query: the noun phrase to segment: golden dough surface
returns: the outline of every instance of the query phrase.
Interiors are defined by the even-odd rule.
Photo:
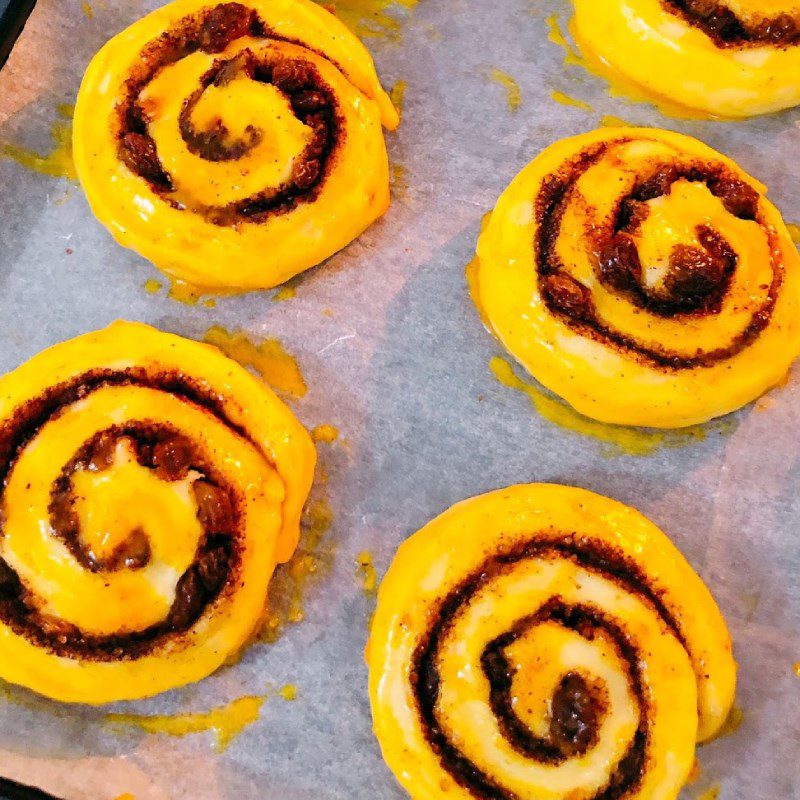
[[[674,800],[692,770],[696,742],[713,737],[726,720],[734,697],[736,669],[724,620],[704,584],[663,533],[634,509],[582,489],[533,483],[503,489],[456,504],[402,544],[381,585],[367,653],[374,728],[389,767],[414,800],[505,800],[512,798],[575,800],[609,797]]]
[[[681,117],[692,112],[714,117],[739,118],[765,114],[796,106],[800,101],[800,4],[773,0],[765,3],[736,0],[708,4],[705,0],[574,0],[575,12],[573,32],[583,55],[613,80],[615,75],[634,86],[659,105],[673,105]]]
[[[268,582],[276,565],[289,559],[298,544],[300,514],[311,485],[316,455],[310,436],[269,388],[214,348],[137,323],[118,322],[108,328],[59,344],[37,355],[0,380],[0,467],[3,477],[3,535],[0,539],[0,677],[57,700],[93,704],[146,697],[207,677],[245,645],[264,615]]]
[[[800,258],[778,210],[766,199],[766,188],[726,157],[689,136],[654,129],[621,128],[600,130],[560,141],[547,148],[515,178],[501,196],[479,241],[474,295],[491,331],[533,376],[583,414],[601,422],[659,428],[679,428],[703,422],[738,409],[781,381],[800,351]]]
[[[73,136],[75,165],[93,212],[120,244],[132,248],[174,278],[206,290],[246,290],[270,288],[319,263],[347,245],[387,210],[389,203],[389,168],[382,126],[393,130],[399,122],[398,114],[380,84],[368,51],[338,19],[311,0],[252,0],[216,3],[205,0],[174,0],[112,38],[93,58],[84,76],[76,105]]]

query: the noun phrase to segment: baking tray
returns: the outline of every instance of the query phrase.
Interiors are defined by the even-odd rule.
[[[0,80],[0,154],[0,202],[0,369],[10,369],[50,344],[127,316],[197,339],[215,324],[259,338],[276,337],[297,360],[309,387],[304,398],[287,398],[306,425],[335,424],[341,438],[319,447],[324,475],[314,497],[330,505],[332,524],[313,546],[319,567],[302,588],[303,622],[288,624],[275,642],[254,644],[237,664],[201,683],[147,702],[120,704],[113,711],[140,714],[203,712],[245,695],[267,696],[260,719],[218,754],[211,733],[175,738],[108,723],[105,710],[62,707],[10,686],[0,689],[0,773],[69,799],[109,800],[127,792],[139,800],[198,798],[205,800],[393,800],[405,797],[384,765],[371,732],[363,651],[375,596],[364,590],[356,559],[367,550],[382,574],[399,542],[451,503],[483,491],[521,481],[555,481],[579,485],[633,504],[666,530],[711,587],[729,621],[740,666],[740,727],[699,751],[701,774],[681,797],[695,800],[717,785],[721,800],[789,800],[800,797],[800,680],[792,670],[800,655],[800,507],[800,393],[795,369],[786,386],[707,431],[705,439],[670,438],[637,457],[541,418],[525,395],[496,382],[488,362],[503,351],[483,329],[468,297],[463,268],[472,256],[482,217],[514,174],[549,142],[596,126],[604,114],[690,133],[727,153],[764,182],[788,220],[800,220],[800,133],[796,111],[739,124],[669,120],[650,107],[610,97],[601,81],[563,63],[564,51],[548,39],[548,16],[566,22],[567,2],[424,0],[387,9],[388,19],[359,19],[386,87],[407,81],[402,127],[388,137],[395,178],[394,202],[387,216],[342,253],[297,281],[295,296],[278,302],[271,292],[219,299],[215,308],[170,300],[163,276],[133,253],[119,248],[91,215],[79,187],[67,179],[40,174],[62,170],[57,148],[86,63],[104,41],[158,3],[133,0],[40,0]],[[522,95],[515,111],[494,69],[514,77]],[[592,112],[553,101],[554,90],[584,101]],[[288,703],[276,693],[285,684],[297,685],[297,700]],[[144,289],[148,280],[164,285],[155,295]]]
[[[36,0],[0,0],[0,67],[5,63],[35,4]]]

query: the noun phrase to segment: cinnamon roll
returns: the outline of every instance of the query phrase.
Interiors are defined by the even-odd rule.
[[[607,423],[670,428],[700,423],[738,409],[781,381],[800,351],[800,257],[776,208],[767,200],[765,187],[727,158],[689,136],[651,129],[605,129],[561,141],[546,149],[516,177],[500,199],[478,244],[479,265],[473,289],[488,324],[511,353],[542,383],[584,414]]]
[[[692,770],[696,742],[711,738],[724,724],[735,694],[735,665],[725,623],[705,585],[663,533],[638,512],[612,500],[575,488],[542,484],[512,487],[459,503],[402,544],[382,584],[367,652],[375,732],[391,770],[415,800],[522,800],[650,799],[674,800]]]
[[[800,3],[794,0],[606,0],[575,0],[574,35],[583,54],[606,70],[641,89],[657,103],[667,101],[685,109],[721,117],[745,117],[777,111],[800,104]]]
[[[212,347],[134,323],[119,322],[102,331],[85,335],[46,350],[0,380],[0,468],[3,488],[0,503],[0,677],[57,700],[95,704],[148,696],[207,677],[245,644],[264,615],[267,586],[276,563],[289,559],[297,543],[301,510],[311,485],[316,452],[308,434],[268,387]]]
[[[109,41],[93,59],[83,79],[74,117],[74,154],[77,171],[94,213],[122,245],[132,248],[175,278],[206,290],[270,288],[324,260],[349,243],[387,210],[389,203],[389,168],[381,124],[392,130],[399,122],[396,110],[381,87],[368,51],[332,14],[310,0],[250,0],[216,3],[205,0],[176,0],[145,17]]]

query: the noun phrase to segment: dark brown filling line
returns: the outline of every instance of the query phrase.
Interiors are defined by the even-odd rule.
[[[669,11],[678,14],[691,24],[705,32],[719,47],[732,47],[770,45],[782,47],[794,46],[800,43],[800,19],[787,13],[780,14],[775,17],[761,17],[756,20],[746,20],[739,18],[734,11],[716,0],[662,0]]]
[[[243,139],[234,139],[221,119],[208,130],[197,130],[191,120],[194,109],[209,86],[223,86],[243,74],[251,80],[273,85],[287,97],[296,118],[313,130],[311,139],[294,163],[291,178],[279,186],[269,187],[246,199],[225,205],[199,205],[188,207],[170,195],[175,191],[174,181],[160,161],[155,143],[148,131],[149,115],[140,94],[162,69],[197,51],[218,54],[239,38],[252,37],[263,40],[289,41],[274,34],[252,9],[236,2],[219,4],[182,20],[144,48],[139,64],[126,84],[126,93],[119,105],[118,155],[128,168],[148,182],[153,190],[175,207],[203,215],[212,223],[228,227],[244,221],[260,222],[275,214],[285,213],[301,202],[313,202],[318,196],[332,163],[332,158],[344,139],[344,125],[333,90],[325,83],[314,65],[304,60],[283,58],[272,52],[257,56],[247,49],[231,59],[218,59],[201,80],[200,85],[184,102],[179,121],[182,138],[191,152],[209,161],[238,161],[263,140],[264,131],[248,125]]]
[[[517,622],[511,630],[489,643],[481,657],[482,668],[490,685],[490,705],[506,740],[523,756],[543,763],[558,764],[575,756],[582,756],[596,743],[599,725],[606,706],[604,694],[578,673],[572,672],[564,676],[552,700],[552,713],[548,738],[534,737],[516,712],[513,695],[514,670],[506,654],[506,649],[527,632],[546,622],[555,622],[569,629],[579,631],[590,640],[597,630],[606,628],[604,621],[588,608],[569,609],[562,603],[552,602],[535,614]]]
[[[175,601],[164,621],[145,630],[103,637],[84,634],[78,629],[40,613],[35,598],[8,564],[0,558],[0,620],[18,634],[60,656],[97,661],[137,658],[155,650],[167,640],[190,629],[215,599],[233,589],[241,569],[239,547],[242,513],[238,493],[219,476],[213,464],[207,462],[195,444],[165,423],[141,421],[97,432],[65,466],[52,488],[49,511],[52,534],[64,542],[79,562],[89,570],[100,573],[144,567],[150,560],[149,544],[141,531],[132,531],[120,550],[105,562],[97,560],[82,544],[73,507],[75,497],[72,481],[78,469],[101,471],[110,468],[117,443],[124,439],[134,451],[138,462],[166,481],[183,480],[191,468],[203,476],[192,483],[198,510],[198,519],[204,532],[191,565],[178,581]],[[17,410],[0,429],[0,477],[4,490],[17,459],[42,426],[70,405],[104,386],[143,386],[174,394],[208,411],[239,436],[251,442],[245,431],[225,415],[222,403],[207,387],[179,373],[148,374],[143,368],[133,368],[125,371],[97,370],[52,387]],[[5,523],[4,514],[0,514],[0,537]]]
[[[669,193],[673,184],[680,180],[704,183],[734,217],[759,222],[772,240],[773,232],[761,218],[758,192],[720,164],[655,164],[651,173],[641,179],[626,197],[621,198],[610,225],[586,231],[596,257],[597,278],[610,290],[624,295],[633,304],[653,314],[669,318],[718,313],[738,263],[738,255],[721,234],[709,226],[699,225],[696,232],[701,246],[679,245],[671,253],[669,270],[662,286],[656,291],[643,286],[642,269],[634,237],[648,214],[647,201]],[[586,150],[557,173],[546,178],[536,199],[536,219],[539,225],[534,246],[540,289],[545,305],[583,335],[632,354],[653,367],[672,369],[688,369],[707,366],[729,359],[752,343],[769,323],[783,279],[782,265],[772,262],[773,274],[766,301],[754,312],[750,324],[727,346],[708,352],[699,347],[691,357],[657,346],[646,346],[630,336],[617,332],[597,317],[590,290],[570,275],[558,257],[557,248],[563,216],[576,190],[574,186],[583,173],[602,158],[610,145],[602,142]],[[616,140],[613,144],[624,144],[628,140]]]
[[[628,671],[629,686],[639,703],[640,724],[624,757],[619,761],[606,786],[595,796],[596,800],[620,800],[636,789],[646,772],[649,742],[649,704],[639,664],[641,656],[624,631],[597,609],[584,605],[570,606],[556,596],[534,614],[517,622],[512,629],[486,645],[480,661],[490,686],[490,704],[506,740],[522,756],[553,765],[588,751],[595,742],[605,702],[602,693],[576,672],[565,675],[553,699],[550,735],[546,740],[535,737],[514,712],[511,695],[513,675],[504,650],[529,629],[544,622],[555,622],[591,641],[600,631],[613,643]],[[635,564],[608,546],[574,534],[533,540],[490,558],[445,597],[432,617],[433,623],[414,653],[409,676],[426,739],[445,769],[457,783],[482,800],[523,800],[464,756],[440,722],[437,709],[440,681],[438,669],[439,653],[449,630],[476,593],[525,560],[549,558],[567,559],[614,582],[652,604],[666,626],[686,648],[686,643],[675,617]]]

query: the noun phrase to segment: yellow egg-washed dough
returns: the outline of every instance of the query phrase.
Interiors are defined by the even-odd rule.
[[[349,243],[385,212],[389,205],[389,169],[382,128],[395,129],[400,119],[379,82],[371,57],[355,36],[334,15],[310,0],[248,0],[234,5],[253,11],[268,29],[267,36],[242,35],[220,52],[195,51],[163,66],[137,94],[146,116],[146,128],[173,190],[156,192],[151,182],[127,167],[120,157],[121,122],[118,108],[130,81],[146,61],[142,52],[166,32],[179,31],[188,19],[200,18],[219,6],[207,0],[177,0],[151,13],[109,41],[92,60],[81,84],[74,119],[74,155],[76,168],[93,211],[121,245],[132,248],[173,277],[205,289],[249,290],[272,287],[324,260]],[[190,146],[182,134],[180,116],[185,103],[208,82],[205,76],[218,65],[245,54],[260,62],[286,60],[311,66],[334,99],[337,134],[320,181],[312,194],[262,219],[226,218],[226,208],[286,185],[313,131],[293,113],[288,95],[268,81],[252,79],[243,67],[228,83],[214,81],[203,90],[190,116],[194,128],[203,134],[222,124],[227,131],[223,141],[258,142],[238,158],[211,160]]]
[[[800,257],[776,208],[765,198],[766,188],[727,158],[691,137],[654,129],[604,129],[560,141],[546,149],[516,177],[502,195],[478,244],[477,300],[493,332],[535,378],[587,416],[609,423],[672,429],[699,423],[734,411],[781,382],[800,351]],[[658,292],[676,246],[702,250],[697,234],[702,228],[725,241],[736,261],[717,309],[664,315],[645,307],[601,280],[599,265],[603,242],[611,237],[621,202],[649,175],[673,167],[686,171],[693,168],[740,183],[755,201],[755,220],[734,215],[712,189],[709,180],[680,178],[662,196],[642,202],[647,217],[630,236],[642,265],[643,282]],[[593,329],[552,310],[542,295],[541,261],[579,286],[590,303],[597,323]],[[550,263],[539,238],[550,217],[540,208],[546,188],[566,175],[583,157],[590,160],[577,170],[555,218],[554,250],[560,265]]]
[[[800,104],[800,44],[793,42],[781,44],[759,41],[723,43],[683,16],[664,0],[575,0],[574,34],[581,49],[590,59],[597,59],[614,73],[638,86],[656,102],[667,101],[687,109],[714,116],[738,118],[774,112]],[[718,5],[725,6],[744,22],[756,24],[785,15],[793,19],[800,31],[800,3],[794,0],[721,0]]]
[[[0,604],[0,677],[57,700],[95,704],[145,697],[204,678],[242,648],[264,615],[267,587],[275,565],[290,558],[298,542],[300,514],[311,484],[316,456],[310,437],[273,391],[215,348],[134,323],[118,322],[104,330],[81,336],[43,351],[0,380],[0,423],[4,450],[3,535],[0,539],[0,591],[9,589],[8,568],[14,570],[39,621],[22,630],[19,617]],[[205,531],[195,483],[207,479],[194,467],[181,477],[169,478],[141,463],[127,429],[148,431],[158,425],[192,444],[201,463],[212,465],[215,484],[229,486],[237,510],[229,579],[188,628],[153,636],[147,632],[167,620],[181,578],[194,562]],[[72,475],[71,504],[79,547],[102,565],[125,540],[134,535],[147,541],[149,556],[143,566],[94,566],[78,557],[58,533],[51,504],[62,474]],[[73,465],[86,443],[105,431],[116,431],[112,461],[106,469]],[[90,643],[79,653],[71,644],[78,633]],[[91,645],[121,637],[117,646]],[[7,442],[18,444],[18,449],[8,453]]]
[[[726,625],[707,588],[666,536],[640,513],[617,502],[578,488],[538,484],[509,487],[456,504],[402,544],[382,584],[367,651],[374,728],[387,763],[414,800],[466,800],[494,796],[561,800],[587,800],[601,794],[630,751],[640,746],[645,755],[626,784],[625,798],[674,800],[692,769],[696,742],[713,737],[727,718],[734,696],[736,670]],[[579,675],[598,705],[594,735],[585,751],[547,760],[524,750],[535,739],[551,742],[552,700],[567,675]],[[516,721],[517,745],[504,725]]]

